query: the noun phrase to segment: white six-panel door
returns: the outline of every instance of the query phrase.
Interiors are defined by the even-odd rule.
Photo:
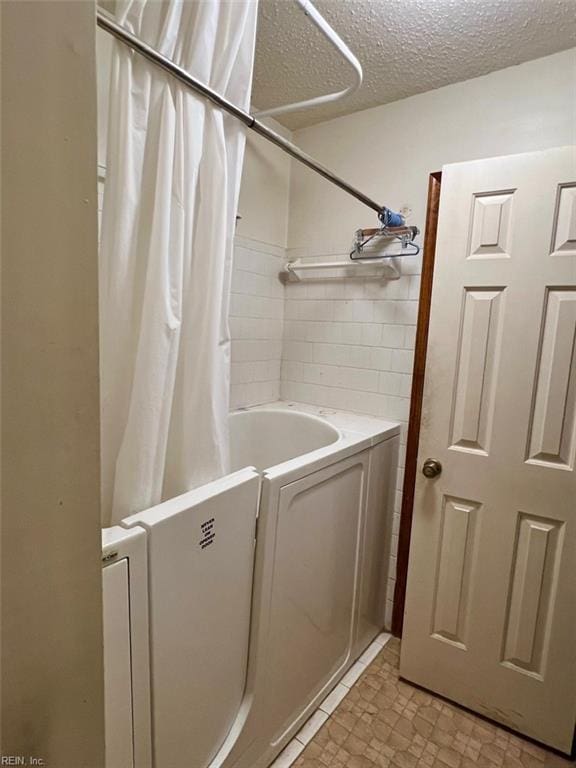
[[[443,171],[437,245],[401,663],[402,676],[540,741],[567,752],[571,750],[576,712],[576,153],[572,147],[447,166]],[[430,480],[420,471],[427,457],[439,460],[443,472]]]

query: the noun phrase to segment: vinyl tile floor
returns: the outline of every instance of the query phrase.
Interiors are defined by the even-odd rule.
[[[443,700],[401,681],[398,672],[400,643],[392,637],[293,763],[294,768],[452,768],[576,768],[576,762],[566,759]]]

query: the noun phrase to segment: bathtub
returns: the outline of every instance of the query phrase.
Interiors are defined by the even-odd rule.
[[[388,556],[400,425],[296,404],[281,403],[234,412],[230,416],[230,475],[122,521],[121,530],[146,531],[152,744],[152,765],[156,768],[263,768],[268,766],[383,627]]]
[[[278,408],[261,407],[241,410],[231,413],[229,418],[230,432],[230,458],[231,470],[235,471],[247,466],[253,466],[262,473],[267,469],[329,446],[341,439],[340,431],[324,419],[304,412],[283,410]]]

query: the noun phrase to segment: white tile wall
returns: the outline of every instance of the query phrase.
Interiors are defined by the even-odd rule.
[[[232,339],[231,392],[231,407],[235,408],[279,400],[280,394],[280,376],[282,349],[284,306],[284,288],[278,276],[285,259],[285,249],[245,238],[236,237],[235,244],[229,319]]]
[[[288,284],[285,289],[284,336],[281,376],[281,398],[357,412],[400,421],[403,425],[399,468],[397,479],[386,611],[387,626],[390,626],[396,571],[396,560],[402,487],[404,471],[406,430],[409,412],[421,266],[421,256],[396,260],[402,274],[398,280],[388,281],[375,278],[316,281],[311,280]]]

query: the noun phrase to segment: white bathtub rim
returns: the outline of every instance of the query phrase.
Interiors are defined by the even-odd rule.
[[[178,496],[165,501],[146,510],[136,511],[112,526],[107,526],[101,530],[105,531],[116,526],[125,529],[146,521],[152,524],[169,514],[173,508],[181,506],[182,496],[188,496],[188,506],[199,504],[217,493],[232,487],[247,477],[247,473],[256,473],[259,477],[273,479],[281,475],[300,474],[303,467],[307,467],[307,474],[322,468],[332,462],[337,457],[339,459],[373,446],[400,433],[401,426],[399,422],[379,419],[354,413],[291,401],[276,401],[271,403],[236,409],[230,414],[256,411],[271,412],[284,411],[290,413],[296,412],[316,421],[326,424],[337,430],[340,436],[336,441],[260,471],[250,465],[196,487]],[[350,429],[347,425],[352,425],[356,429]]]
[[[301,477],[304,469],[305,476],[319,470],[333,462],[347,457],[372,447],[399,434],[401,427],[399,422],[377,419],[366,416],[288,401],[275,401],[277,402],[243,408],[231,413],[262,412],[285,412],[302,414],[332,427],[340,433],[340,438],[334,442],[262,470],[262,477],[272,480],[285,475],[286,482],[290,482],[290,475],[294,474],[294,479]]]
[[[263,479],[274,480],[280,477],[284,478],[285,482],[291,482],[291,475],[295,479],[299,479],[320,470],[329,465],[370,448],[372,444],[370,438],[358,433],[344,432],[339,440],[329,446],[312,451],[263,470],[262,475]]]
[[[261,475],[255,467],[247,466],[233,473],[227,474],[217,479],[199,486],[178,496],[172,498],[140,512],[136,512],[122,519],[118,524],[121,528],[130,528],[136,525],[149,526],[159,522],[175,513],[181,513],[183,507],[188,508],[201,504],[216,495],[241,484],[246,480],[255,476],[261,479]]]
[[[307,419],[329,427],[336,432],[336,439],[332,442],[336,442],[342,435],[342,430],[335,425],[330,423],[328,420],[319,415],[311,413],[295,408],[291,410],[275,407],[273,403],[256,406],[238,408],[230,411],[230,417],[239,414],[244,414],[253,412],[274,414],[283,413],[295,413]]]
[[[115,525],[101,529],[102,559],[105,564],[121,558],[118,551],[130,546],[132,540],[140,537],[143,529],[140,529],[136,526],[127,529],[119,525]]]
[[[335,409],[326,406],[322,406],[290,400],[280,400],[258,405],[244,407],[231,412],[245,412],[265,410],[270,411],[279,411],[296,412],[311,416],[327,423],[342,433],[355,433],[372,438],[371,445],[375,445],[401,432],[401,422],[393,419],[387,419]]]
[[[257,409],[244,409],[231,412],[229,417],[230,431],[230,463],[232,471],[241,468],[248,463],[252,464],[262,473],[269,469],[317,451],[330,448],[337,444],[342,439],[342,431],[319,416],[301,411],[262,407]]]

